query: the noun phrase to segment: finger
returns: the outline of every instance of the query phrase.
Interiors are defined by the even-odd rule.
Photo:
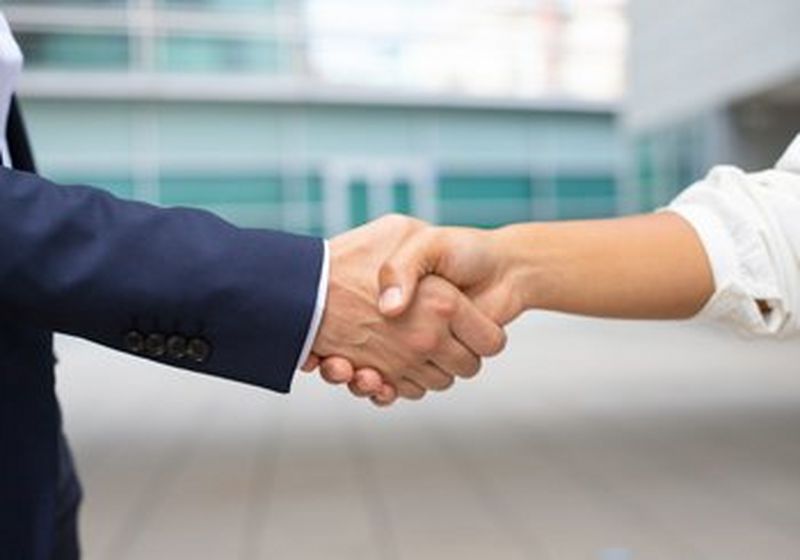
[[[321,376],[329,383],[337,385],[351,382],[354,376],[354,369],[351,363],[347,359],[339,357],[331,357],[323,360],[320,365]]]
[[[414,381],[406,378],[403,378],[397,382],[397,392],[400,397],[410,400],[421,400],[427,393],[426,389],[421,386]]]
[[[442,342],[439,349],[435,354],[431,356],[431,361],[443,371],[452,376],[460,377],[465,379],[474,377],[480,370],[481,366],[481,359],[466,347],[458,340],[452,337],[447,337],[449,338]]]
[[[454,376],[444,371],[432,362],[429,362],[410,370],[406,371],[403,376],[403,379],[414,382],[417,385],[426,390],[439,391],[443,391],[451,387],[455,380]]]
[[[413,236],[403,243],[397,251],[383,263],[379,271],[379,284],[380,298],[378,304],[379,310],[386,316],[393,317],[402,314],[413,299],[416,288],[420,279],[435,269],[441,254],[440,236],[435,229],[429,228]]]
[[[378,393],[371,398],[371,400],[376,406],[383,407],[387,407],[392,405],[397,400],[398,396],[397,390],[391,385],[385,383]]]
[[[353,380],[360,392],[367,396],[373,396],[378,394],[384,385],[383,377],[377,370],[370,368],[363,368],[356,371]]]
[[[361,389],[355,381],[348,382],[348,388],[352,395],[359,398],[363,397],[367,397],[370,395]]]
[[[451,331],[466,347],[479,356],[488,357],[497,355],[504,349],[507,339],[504,330],[485,316],[467,297],[461,295],[456,311],[451,320]]]
[[[317,369],[320,364],[321,359],[317,355],[312,353],[309,356],[300,369],[305,372],[310,373]]]

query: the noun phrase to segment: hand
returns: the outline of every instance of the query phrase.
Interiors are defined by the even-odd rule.
[[[513,269],[507,259],[503,257],[503,241],[500,233],[462,228],[437,228],[422,226],[405,239],[382,265],[379,273],[381,292],[380,309],[387,317],[403,317],[419,292],[420,281],[424,284],[431,275],[447,278],[471,298],[478,308],[498,324],[506,324],[524,310],[523,299],[514,287]],[[377,405],[390,405],[396,397],[379,372],[372,368],[357,370],[345,359],[331,358],[320,363],[323,376],[332,383],[349,382],[351,391],[358,396],[369,396]]]
[[[503,239],[503,230],[482,230],[466,228],[422,227],[405,240],[380,268],[379,277],[380,292],[379,309],[387,317],[400,316],[413,300],[419,281],[428,275],[436,275],[447,279],[467,295],[483,313],[499,325],[506,325],[525,310],[525,299],[521,291],[516,289],[518,283],[515,276],[519,269],[513,266]]]
[[[375,304],[378,298],[378,271],[382,264],[406,242],[427,228],[422,221],[391,215],[331,240],[331,263],[328,300],[319,333],[312,349],[316,356],[347,358],[332,358],[323,369],[323,374],[330,373],[331,365],[348,363],[357,368],[371,367],[383,373],[385,382],[396,388],[401,396],[414,399],[421,398],[427,390],[442,390],[451,386],[456,376],[469,377],[477,373],[481,364],[480,358],[498,353],[505,344],[505,336],[501,328],[487,318],[455,287],[441,278],[432,276],[418,283],[414,300],[405,305],[403,314],[390,317],[380,315]],[[332,380],[347,381],[346,374],[329,376]]]

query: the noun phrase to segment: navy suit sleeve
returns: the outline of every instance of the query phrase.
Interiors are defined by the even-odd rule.
[[[270,231],[238,228],[209,213],[190,209],[164,209],[141,203],[120,200],[101,190],[80,186],[60,186],[33,175],[0,168],[0,314],[50,330],[70,334],[166,363],[287,393],[315,306],[324,248],[322,240]]]

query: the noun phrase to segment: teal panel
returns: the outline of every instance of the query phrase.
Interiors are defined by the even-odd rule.
[[[360,180],[349,185],[350,217],[350,222],[351,226],[358,226],[368,221],[368,194],[367,185]]]
[[[403,182],[393,185],[393,208],[395,212],[406,214],[413,214],[412,199],[412,193],[410,184]]]
[[[15,36],[24,54],[28,66],[34,68],[85,69],[119,69],[128,67],[130,46],[129,38],[122,34],[94,34],[19,32]]]
[[[439,197],[443,200],[474,199],[511,199],[529,200],[531,196],[531,182],[527,176],[442,176],[439,181]]]
[[[609,217],[617,214],[617,193],[615,180],[611,177],[595,176],[597,177],[556,177],[555,184],[558,212],[556,216],[560,219],[583,219]]]
[[[316,226],[313,226],[302,231],[296,232],[299,233],[315,237],[323,238],[327,236],[324,228],[321,224]]]
[[[49,175],[49,178],[61,184],[68,185],[85,185],[105,190],[121,198],[128,199],[133,199],[135,192],[134,181],[129,177],[96,175],[95,173],[88,172],[84,174],[55,174]]]
[[[280,204],[283,200],[282,183],[278,177],[219,176],[211,177],[206,175],[200,176],[188,176],[163,177],[160,183],[160,202],[167,205],[187,205],[191,206],[217,204]]]
[[[531,201],[532,191],[530,178],[526,176],[444,176],[439,179],[438,199],[439,220],[444,224],[463,225],[482,227],[494,227],[510,223],[531,220]]]
[[[555,180],[556,193],[559,198],[609,197],[614,197],[616,194],[616,183],[613,177],[557,177]]]
[[[640,210],[645,211],[650,211],[655,208],[654,195],[653,191],[655,183],[655,169],[651,144],[647,138],[640,138],[636,143],[636,172],[640,194],[641,206]]]
[[[322,179],[317,175],[313,175],[306,178],[307,199],[309,202],[320,203],[322,202],[323,198]]]
[[[62,6],[65,4],[69,4],[79,6],[124,6],[129,0],[24,0],[25,5],[53,5]]]

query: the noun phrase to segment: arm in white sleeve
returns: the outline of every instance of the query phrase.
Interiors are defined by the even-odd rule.
[[[684,217],[696,230],[708,255],[715,281],[715,293],[698,317],[727,324],[749,334],[786,336],[800,333],[800,174],[778,164],[782,168],[751,174],[732,167],[718,167],[713,169],[706,178],[684,191],[667,209]]]

